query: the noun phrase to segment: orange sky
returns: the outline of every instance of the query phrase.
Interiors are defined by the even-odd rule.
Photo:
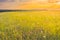
[[[27,2],[21,2],[17,1],[13,2],[2,2],[4,3],[0,2],[0,9],[20,9],[18,10],[22,9],[26,10],[26,9],[30,10],[28,9],[41,9],[46,8],[44,9],[55,8],[55,9],[58,8],[59,10],[60,6],[60,2],[52,3],[48,3],[48,0],[31,0]]]

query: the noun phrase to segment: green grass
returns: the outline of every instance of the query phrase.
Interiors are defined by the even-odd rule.
[[[60,40],[60,11],[22,11],[18,12],[1,12],[0,15],[0,40]]]

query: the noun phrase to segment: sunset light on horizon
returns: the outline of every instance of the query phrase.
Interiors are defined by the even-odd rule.
[[[25,10],[29,9],[28,10],[33,9],[37,9],[46,8],[44,9],[52,8],[56,8],[54,9],[58,8],[59,10],[60,6],[60,0],[5,0],[7,1],[1,0],[3,1],[0,0],[0,9],[12,9],[12,10],[16,9],[21,10],[21,9]]]
[[[60,40],[60,0],[0,0],[0,40]]]

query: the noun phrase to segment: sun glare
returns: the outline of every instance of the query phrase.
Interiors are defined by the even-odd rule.
[[[38,0],[36,1],[46,2],[49,0]]]

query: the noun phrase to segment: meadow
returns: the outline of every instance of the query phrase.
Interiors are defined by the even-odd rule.
[[[52,11],[46,10],[48,11],[20,11],[12,12],[14,11],[10,12],[0,12],[0,40],[60,40],[60,11]]]

